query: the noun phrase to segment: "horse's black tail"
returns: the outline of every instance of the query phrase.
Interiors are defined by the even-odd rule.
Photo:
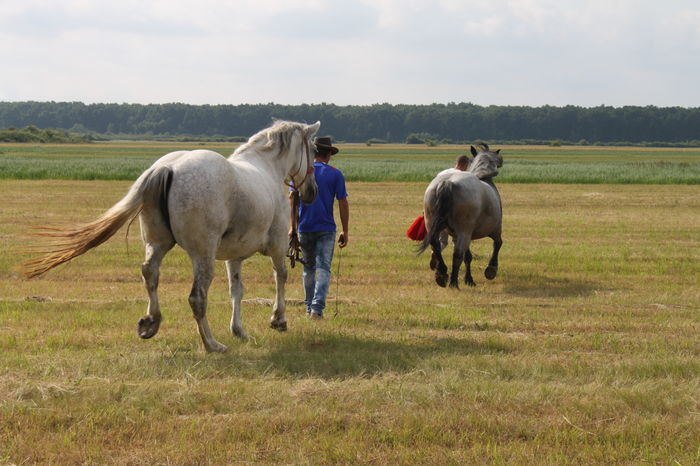
[[[159,166],[153,170],[150,176],[144,180],[142,187],[143,194],[143,201],[144,205],[148,205],[157,206],[163,222],[172,235],[168,205],[168,198],[173,178],[173,171],[171,167],[165,166]]]
[[[435,191],[435,195],[433,203],[431,207],[432,214],[429,224],[426,225],[427,233],[425,237],[419,246],[418,251],[419,254],[426,250],[430,244],[439,250],[440,246],[439,240],[440,232],[448,226],[448,216],[451,210],[453,195],[453,183],[448,180],[446,180],[439,183]]]

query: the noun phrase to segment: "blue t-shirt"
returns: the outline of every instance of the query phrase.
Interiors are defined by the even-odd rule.
[[[314,174],[318,189],[318,193],[315,200],[312,204],[306,205],[300,202],[298,231],[303,233],[318,232],[336,232],[336,227],[333,214],[333,204],[335,199],[341,200],[348,196],[345,185],[345,181],[341,171],[322,162],[314,161]]]

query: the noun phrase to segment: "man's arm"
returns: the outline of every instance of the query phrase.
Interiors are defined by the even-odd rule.
[[[349,204],[347,197],[342,199],[338,200],[338,204],[341,224],[342,224],[342,232],[338,239],[339,247],[342,248],[348,244],[349,238]]]

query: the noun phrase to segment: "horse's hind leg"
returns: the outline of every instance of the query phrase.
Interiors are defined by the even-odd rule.
[[[443,230],[439,235],[439,239],[441,250],[445,250],[448,244],[449,235],[447,230]]]
[[[465,269],[465,274],[464,281],[467,285],[472,287],[476,286],[471,273],[472,254],[469,248],[468,248],[464,256]]]
[[[286,256],[282,253],[272,257],[276,287],[276,298],[273,307],[273,312],[270,323],[270,327],[280,331],[287,331],[287,321],[285,315],[285,284],[287,279]]]
[[[439,263],[438,258],[438,257],[435,252],[431,252],[431,259],[429,265],[430,269],[434,271],[437,267]]]
[[[224,352],[227,350],[226,346],[215,340],[210,329],[206,316],[208,290],[213,279],[214,269],[214,258],[212,254],[212,257],[192,258],[194,278],[191,292],[189,298],[189,303],[194,315],[204,347],[207,352]]]
[[[439,286],[444,287],[447,285],[448,276],[447,271],[447,267],[442,256],[440,247],[439,242],[435,241],[436,244],[431,243],[432,253],[430,265],[431,269],[435,271],[435,278],[436,282]]]
[[[440,251],[444,250],[447,246],[448,242],[448,234],[447,230],[443,230],[440,234],[439,237]],[[436,270],[439,262],[435,253],[431,253],[430,270]]]
[[[229,283],[229,293],[232,301],[233,311],[230,326],[232,334],[244,340],[248,338],[243,328],[241,313],[241,303],[244,291],[244,287],[242,283],[241,274],[241,261],[226,261],[226,265]]]
[[[491,258],[487,267],[485,270],[485,277],[490,280],[494,279],[496,277],[498,269],[498,256],[500,249],[502,245],[502,241],[500,233],[499,233],[493,237],[493,252]]]
[[[141,318],[138,323],[138,334],[140,338],[147,339],[153,337],[158,331],[162,319],[158,299],[157,290],[159,282],[159,268],[163,258],[170,249],[174,246],[174,242],[169,242],[164,244],[154,244],[150,243],[146,244],[146,249],[145,260],[141,268],[143,281],[147,290],[149,299],[147,315]]]
[[[466,260],[466,255],[469,251],[469,245],[465,238],[465,234],[460,234],[454,237],[453,245],[454,247],[452,269],[450,279],[450,288],[459,288],[459,272],[462,262]],[[467,273],[469,273],[469,269],[467,269]],[[473,286],[473,284],[467,283]]]

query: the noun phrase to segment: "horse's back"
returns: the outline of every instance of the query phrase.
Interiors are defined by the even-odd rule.
[[[230,164],[226,158],[215,152],[206,150],[197,150],[181,153],[174,153],[164,156],[162,160],[173,155],[170,165],[173,171],[173,180],[170,195],[169,207],[185,211],[210,206],[210,209],[219,210],[230,195],[230,186],[233,181],[233,172]]]
[[[210,252],[216,239],[221,237],[229,226],[231,210],[229,204],[233,180],[232,168],[226,158],[216,152],[205,150],[195,150],[193,151],[180,151],[167,154],[157,161],[155,165],[168,165],[172,170],[173,174],[167,202],[171,230],[178,243],[189,251]]]
[[[453,172],[447,170],[441,173],[443,179],[439,181],[451,183],[452,201],[452,208],[450,224],[455,233],[459,231],[471,232],[472,239],[482,238],[490,235],[501,227],[501,207],[499,195],[495,187],[487,182],[480,179],[471,172],[464,172],[457,170]]]
[[[215,152],[203,150],[167,154],[159,160],[173,169],[173,178],[168,199],[168,206],[172,231],[178,243],[190,252],[208,254],[214,248],[218,259],[244,258],[265,248],[270,237],[269,232],[271,228],[286,230],[288,215],[282,184],[274,182],[262,167],[240,160],[226,158]]]
[[[165,164],[171,166],[175,172],[179,172],[181,177],[187,173],[196,172],[199,174],[206,173],[214,173],[229,164],[226,158],[220,154],[213,151],[200,149],[189,151],[180,151],[172,152],[161,157],[155,164]]]
[[[472,239],[484,238],[501,229],[502,215],[500,197],[494,185],[480,179],[472,173],[465,173],[465,176],[459,178],[456,184],[455,195],[456,199],[455,206],[455,216],[469,221],[472,231]]]
[[[479,208],[481,206],[488,207],[493,204],[498,197],[497,192],[493,186],[486,182],[480,179],[472,173],[466,172],[453,175],[449,180],[454,183],[454,192],[459,201],[470,204],[475,208]]]

